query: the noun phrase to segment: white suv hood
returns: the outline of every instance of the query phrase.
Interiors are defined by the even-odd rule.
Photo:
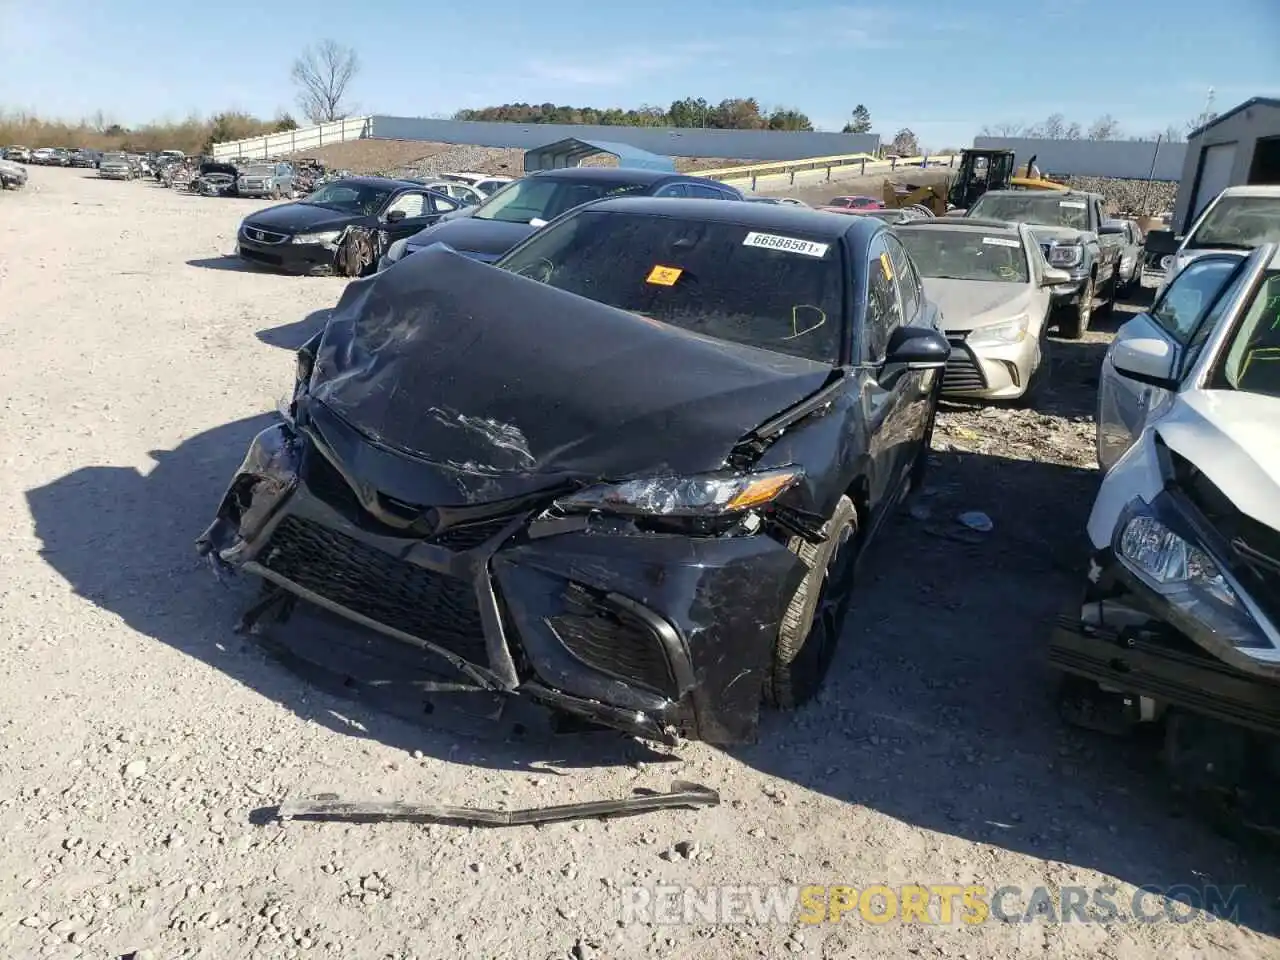
[[[1280,400],[1263,395],[1226,390],[1191,390],[1179,395],[1171,410],[1155,424],[1155,430],[1169,447],[1193,463],[1245,514],[1273,529],[1280,530]]]

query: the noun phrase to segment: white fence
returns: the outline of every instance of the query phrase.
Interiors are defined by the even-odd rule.
[[[212,150],[215,159],[262,159],[309,150],[331,144],[370,137],[372,133],[372,117],[366,116],[341,120],[316,126],[235,141],[214,144]]]

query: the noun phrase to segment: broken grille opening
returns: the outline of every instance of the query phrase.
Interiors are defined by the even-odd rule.
[[[1222,558],[1256,604],[1273,623],[1280,625],[1280,531],[1272,529],[1242,513],[1227,496],[1187,459],[1170,451],[1174,472],[1174,484],[1191,502],[1230,547],[1230,555]]]
[[[472,583],[412,564],[350,537],[296,516],[288,516],[278,524],[260,560],[263,566],[291,582],[345,608],[384,625],[432,643],[476,664],[488,665],[482,621]]]
[[[987,379],[976,359],[964,344],[963,338],[950,337],[951,352],[944,370],[942,388],[943,393],[958,392],[969,393],[983,390],[988,387]]]
[[[678,696],[670,664],[660,640],[645,622],[627,611],[616,608],[578,584],[569,584],[564,593],[565,611],[548,619],[548,623],[571,653],[586,665],[618,678],[650,689],[673,699]]]
[[[405,536],[405,529],[384,524],[363,508],[360,500],[340,472],[312,445],[308,444],[304,457],[302,478],[313,495],[362,528],[384,535]],[[501,531],[512,519],[512,514],[504,514],[449,528],[433,536],[417,538],[458,552],[476,548]],[[393,501],[397,506],[401,506],[400,501]],[[416,507],[419,512],[426,508]]]

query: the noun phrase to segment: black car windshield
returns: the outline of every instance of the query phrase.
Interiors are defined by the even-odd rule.
[[[615,196],[646,192],[648,184],[586,180],[577,181],[561,178],[530,177],[518,181],[495,193],[484,203],[477,207],[473,215],[476,219],[515,223],[528,223],[535,219],[549,221],[577,206],[608,196]]]
[[[925,226],[914,229],[906,227],[896,232],[910,254],[922,276],[929,278],[1021,283],[1029,283],[1029,269],[1022,243],[1016,235],[992,234],[972,229],[950,229],[943,227]]]
[[[337,181],[325,185],[299,202],[306,204],[322,206],[353,214],[368,216],[374,216],[382,209],[392,191],[388,188],[349,181]]]
[[[1280,399],[1280,270],[1271,270],[1265,275],[1256,295],[1243,311],[1242,318],[1209,384],[1211,388],[1259,394]]]
[[[587,210],[538,235],[503,259],[498,266],[593,300],[703,335],[823,362],[838,363],[842,340],[844,271],[838,244],[806,236],[803,231],[756,231],[738,224]]]
[[[1088,205],[1086,200],[1069,197],[1063,198],[1058,192],[1034,193],[1029,191],[1022,195],[984,195],[968,211],[969,217],[1020,222],[1085,230],[1089,229]]]
[[[1187,240],[1186,248],[1251,249],[1267,242],[1280,242],[1280,196],[1264,197],[1229,196],[1221,198],[1212,208],[1203,221]]]

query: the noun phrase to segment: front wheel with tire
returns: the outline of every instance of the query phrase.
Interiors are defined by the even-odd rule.
[[[1076,304],[1060,307],[1058,313],[1057,325],[1061,338],[1071,340],[1080,340],[1087,331],[1091,317],[1096,290],[1095,278],[1091,275],[1086,281]]]
[[[765,699],[772,706],[786,709],[802,706],[818,694],[831,665],[849,604],[857,555],[857,512],[849,496],[842,496],[825,527],[826,537],[816,544],[795,536],[788,546],[808,567],[783,616],[774,648],[770,674],[765,686]]]

